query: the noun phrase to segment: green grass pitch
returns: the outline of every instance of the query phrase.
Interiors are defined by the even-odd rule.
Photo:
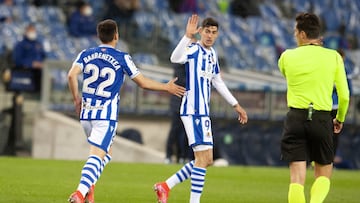
[[[41,160],[26,158],[0,157],[0,203],[6,202],[19,203],[64,203],[77,186],[84,161]],[[289,176],[288,168],[260,167],[231,166],[229,167],[210,167],[207,173],[205,186],[201,202],[208,203],[217,203],[221,202],[230,203],[287,203],[287,196]],[[155,182],[163,180],[179,169],[181,165],[146,164],[138,163],[125,163],[111,162],[105,169],[96,187],[95,197],[96,203],[146,203],[157,202],[152,187]],[[325,201],[327,203],[351,203],[360,202],[360,171],[335,170],[333,174],[330,193]],[[178,185],[170,192],[169,203],[181,203],[188,202],[190,181]],[[309,192],[313,179],[313,171],[309,168],[305,189],[307,199],[309,202]]]

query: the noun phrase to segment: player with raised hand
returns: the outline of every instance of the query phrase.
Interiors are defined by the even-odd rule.
[[[191,184],[190,203],[199,203],[205,182],[206,168],[213,164],[213,140],[210,116],[210,104],[211,86],[214,86],[220,94],[234,109],[238,114],[238,119],[241,125],[247,123],[248,118],[245,110],[241,107],[236,99],[231,93],[225,84],[221,77],[217,54],[212,47],[218,36],[218,22],[212,18],[205,18],[202,22],[201,27],[198,27],[199,16],[194,14],[188,19],[185,36],[180,41],[172,53],[170,60],[174,63],[185,64],[186,72],[186,92],[182,99],[182,103],[180,109],[180,115],[188,138],[189,144],[193,149],[195,159],[186,164],[177,172],[170,177],[164,182],[156,183],[154,186],[159,203],[166,203],[168,198],[169,192],[175,185],[191,178]],[[200,33],[200,41],[195,40],[196,33]]]

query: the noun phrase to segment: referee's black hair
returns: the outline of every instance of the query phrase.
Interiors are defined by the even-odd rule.
[[[315,39],[319,38],[321,30],[321,25],[320,20],[317,15],[316,15],[312,13],[299,13],[296,17],[296,23],[297,21],[296,28],[300,31],[304,31],[306,34],[307,38],[311,39]]]

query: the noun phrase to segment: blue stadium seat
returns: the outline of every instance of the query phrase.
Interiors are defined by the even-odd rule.
[[[159,64],[159,61],[156,55],[155,54],[145,53],[141,53],[140,52],[132,54],[132,58],[134,62],[138,64],[142,63],[151,65],[155,65]]]
[[[5,44],[5,45],[8,50],[12,50],[17,42],[21,40],[23,35],[23,27],[21,23],[5,23],[7,24],[3,24],[2,28],[0,31],[1,34],[0,35]]]
[[[12,8],[12,7],[5,6],[4,4],[0,4],[0,17],[1,17],[5,18],[4,17],[8,18],[13,16],[14,12]]]
[[[60,23],[65,24],[65,16],[61,9],[59,7],[51,6],[42,6],[38,8],[41,14],[41,18],[40,21],[50,24],[55,23]]]
[[[73,41],[77,43],[75,45],[77,49],[79,51],[80,51],[84,49],[86,49],[97,46],[98,44],[94,37],[80,37],[78,38],[73,38]]]
[[[57,38],[62,38],[67,37],[68,34],[66,25],[64,23],[58,22],[54,22],[49,24],[48,23],[48,28],[50,28],[49,32],[49,36]]]
[[[264,24],[264,20],[260,17],[256,16],[248,16],[246,19],[246,21],[249,27],[250,34],[253,34],[258,33],[263,31],[264,27],[263,22]]]
[[[341,22],[341,17],[339,11],[336,9],[332,9],[331,13],[330,11],[329,13],[328,10],[324,9],[324,12],[321,13],[320,16],[323,20],[323,22],[325,26],[327,32],[337,32],[340,26]]]
[[[157,20],[154,13],[149,12],[139,11],[135,13],[135,21],[138,26],[139,32],[139,37],[150,38],[151,38],[154,36],[156,28]]]
[[[241,69],[245,69],[249,67],[245,59],[242,57],[241,52],[237,47],[238,46],[226,46],[228,47],[224,47],[224,55],[226,58],[226,65],[231,68]]]
[[[312,0],[290,0],[290,2],[295,10],[296,13],[300,12],[309,11],[310,11],[311,5],[310,1]]]
[[[258,6],[262,17],[265,19],[278,19],[282,17],[282,14],[279,8],[274,4],[270,2],[264,2]]]
[[[53,49],[53,51],[55,51],[61,60],[70,60],[70,61],[74,60],[79,51],[75,46],[76,43],[73,38],[69,37],[64,37],[66,38],[56,38],[52,39],[55,41],[52,43],[56,43],[56,44]]]
[[[18,17],[20,22],[27,23],[34,23],[38,22],[39,18],[41,15],[38,14],[38,10],[35,6],[31,5],[30,5],[22,4],[24,5],[19,5],[15,6],[15,10],[16,8],[18,12]]]
[[[344,23],[346,26],[346,32],[352,34],[356,34],[356,30],[358,26],[358,22],[360,21],[360,11],[348,10],[342,10],[342,19]]]

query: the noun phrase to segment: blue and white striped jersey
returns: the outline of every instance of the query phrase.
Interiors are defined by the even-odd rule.
[[[187,58],[185,63],[186,73],[186,93],[183,98],[180,110],[180,115],[188,115],[209,116],[210,112],[210,101],[212,81],[220,72],[217,55],[213,48],[209,49],[205,49],[198,43],[192,43],[186,51]]]
[[[83,73],[82,104],[80,115],[80,120],[113,120],[117,121],[118,118],[120,98],[119,92],[125,78],[125,73],[132,79],[140,73],[139,71],[133,62],[130,55],[113,48],[113,47],[106,45],[101,45],[97,47],[84,50],[78,55],[73,64],[80,66]]]

